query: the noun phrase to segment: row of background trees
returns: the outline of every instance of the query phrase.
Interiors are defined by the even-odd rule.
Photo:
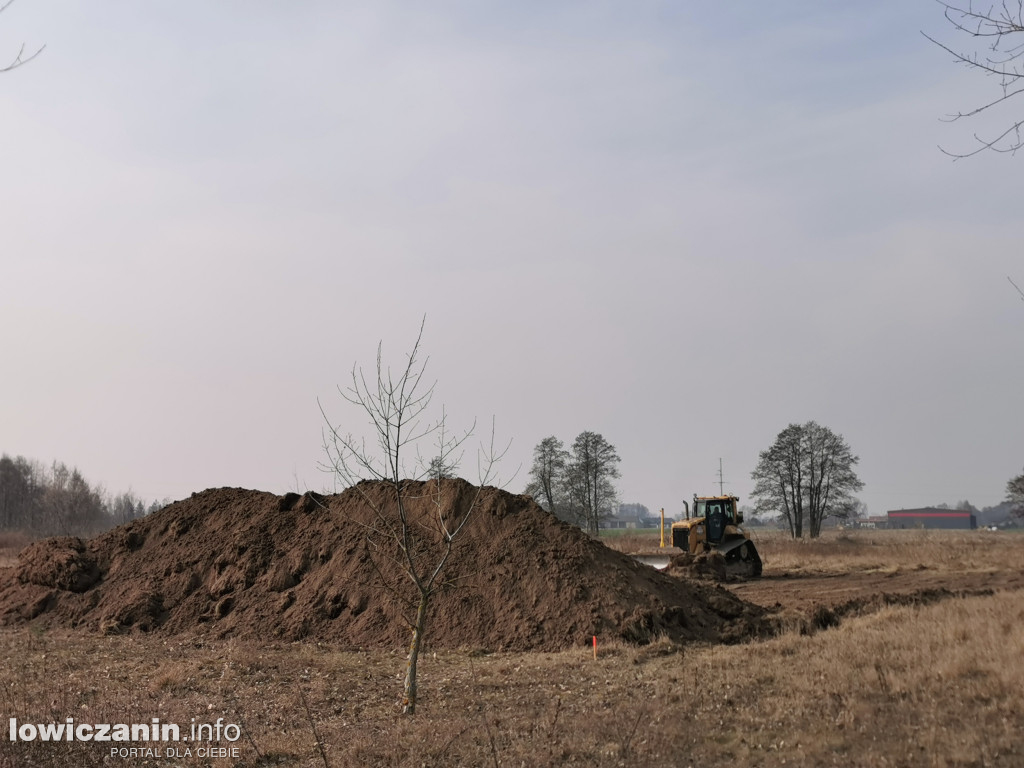
[[[753,474],[755,485],[753,496],[758,514],[781,512],[794,538],[802,537],[806,524],[811,537],[818,536],[825,518],[856,516],[863,506],[852,494],[864,486],[853,470],[858,460],[842,436],[812,421],[802,425],[791,424],[779,434],[774,444],[760,455],[760,460]],[[601,522],[613,515],[618,500],[614,482],[620,475],[618,467],[620,459],[614,446],[598,433],[586,431],[577,436],[569,450],[555,435],[545,438],[535,448],[527,491],[543,508],[565,521],[578,525],[594,535],[598,534]]]
[[[147,505],[130,491],[115,495],[107,494],[101,486],[91,486],[77,469],[56,461],[48,466],[21,456],[13,458],[5,454],[0,457],[0,530],[20,531],[34,538],[58,535],[90,536],[162,508],[169,500],[155,501]]]
[[[566,449],[563,442],[553,435],[544,439],[534,448],[534,458],[526,491],[545,509],[565,521],[578,525],[594,535],[598,534],[601,521],[613,515],[618,498],[614,481],[620,477],[618,466],[621,460],[614,446],[600,434],[592,431],[584,431],[577,436],[570,449]]]
[[[813,420],[802,424],[790,424],[778,434],[773,444],[759,455],[759,461],[752,474],[754,488],[751,494],[755,513],[763,517],[779,514],[794,538],[818,537],[824,522],[830,518],[842,520],[866,516],[866,507],[853,495],[865,486],[855,472],[859,460],[843,436]],[[596,535],[602,522],[614,514],[618,500],[614,482],[620,475],[618,468],[620,459],[614,446],[598,433],[586,431],[578,435],[569,450],[555,435],[545,438],[535,448],[527,491],[547,511]],[[1007,500],[1015,505],[1015,514],[1024,515],[1024,473],[1007,482]],[[955,507],[977,511],[965,500]]]

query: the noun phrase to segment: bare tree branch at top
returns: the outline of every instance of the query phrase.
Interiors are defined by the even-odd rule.
[[[1024,293],[1018,285],[1007,275],[1007,279],[1020,295],[1022,301],[1024,301]]]
[[[4,66],[0,66],[0,73],[7,72],[22,66],[35,58],[45,49],[45,45],[42,46],[33,53],[27,56],[25,54],[26,46],[22,44],[17,54],[11,62]],[[0,6],[0,13],[7,9],[15,0],[8,0]]]
[[[1024,0],[1004,0],[1000,3],[977,6],[970,0],[966,3],[950,3],[943,0],[936,0],[944,9],[945,17],[956,31],[971,38],[973,47],[965,49],[948,45],[924,33],[925,37],[952,56],[954,61],[997,80],[999,93],[967,111],[961,111],[950,115],[945,119],[951,122],[974,117],[991,111],[1024,92]],[[942,152],[956,159],[974,156],[985,151],[1013,154],[1024,145],[1024,137],[1021,132],[1024,121],[1011,119],[1006,127],[994,130],[990,135],[973,134],[978,145],[971,151],[955,152],[939,147]]]

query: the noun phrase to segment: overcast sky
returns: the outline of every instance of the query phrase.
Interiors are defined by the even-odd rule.
[[[372,366],[378,342],[399,363],[425,314],[428,373],[453,427],[496,419],[499,438],[514,441],[501,470],[511,490],[523,490],[534,445],[550,434],[570,443],[583,429],[601,432],[621,454],[621,499],[677,513],[682,499],[715,491],[720,457],[727,489],[748,500],[758,454],[790,423],[815,420],[844,435],[857,455],[869,513],[968,499],[978,507],[1001,502],[1007,480],[1024,469],[1024,303],[1006,277],[1024,286],[1019,193],[1023,158],[990,155],[954,163],[936,148],[971,149],[971,132],[999,130],[1020,117],[1024,102],[975,124],[948,124],[939,118],[997,96],[996,83],[956,67],[921,31],[959,44],[934,1],[776,2],[335,2],[19,0],[0,16],[0,60],[47,45],[31,64],[0,77],[0,360],[0,452],[77,465],[90,481],[146,498],[179,498],[211,486],[241,486],[275,491],[323,489],[320,399],[342,431],[364,432],[366,420],[335,394],[356,362]]]

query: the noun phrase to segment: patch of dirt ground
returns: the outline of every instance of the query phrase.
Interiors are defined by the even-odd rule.
[[[757,580],[730,583],[727,589],[745,600],[769,609],[787,608],[809,614],[822,607],[834,610],[848,605],[869,604],[874,602],[907,604],[909,598],[919,594],[926,602],[930,595],[964,596],[978,594],[988,594],[996,590],[1024,588],[1024,572],[1013,569],[988,572],[966,571],[934,571],[923,567],[911,570],[896,570],[888,572],[850,572],[842,574],[791,576],[786,574],[768,574]]]

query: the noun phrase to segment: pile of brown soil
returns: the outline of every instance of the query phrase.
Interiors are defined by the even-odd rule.
[[[694,555],[687,552],[673,556],[665,570],[667,574],[680,578],[692,578],[720,582],[729,581],[725,557],[719,552],[713,550]]]
[[[208,490],[88,541],[57,537],[27,546],[14,567],[0,570],[0,622],[31,622],[111,633],[138,631],[169,633],[204,632],[220,637],[329,640],[345,647],[402,646],[409,641],[409,581],[390,556],[399,554],[394,545],[371,552],[365,532],[374,520],[366,500],[388,505],[387,486],[365,482],[336,496],[285,495],[229,488]],[[730,641],[764,630],[763,609],[744,602],[720,587],[671,577],[608,548],[546,512],[528,498],[485,487],[444,574],[445,585],[432,599],[426,638],[433,647],[523,650],[555,650],[589,642],[592,634],[643,643],[663,634],[676,641]],[[439,489],[434,483],[409,483],[407,511],[419,531],[436,524],[434,500],[447,509],[464,510],[478,489],[462,480],[443,480]]]

